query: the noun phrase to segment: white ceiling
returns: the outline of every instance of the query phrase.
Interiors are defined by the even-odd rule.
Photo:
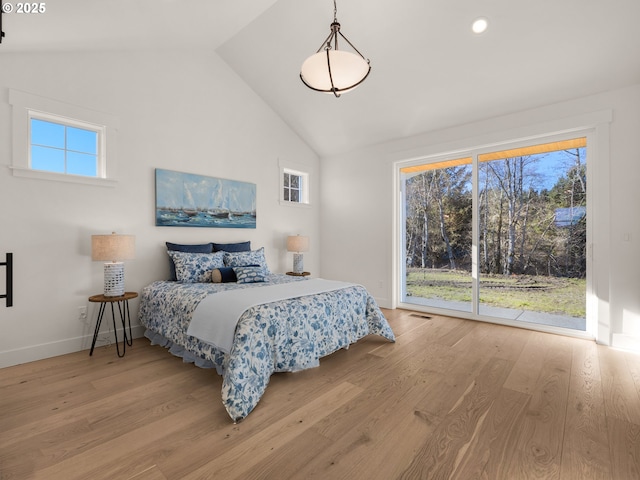
[[[45,14],[18,15],[14,13],[3,16],[3,30],[7,33],[0,47],[0,62],[2,52],[150,48],[214,48],[248,85],[259,95],[321,156],[349,151],[364,146],[527,109],[640,82],[640,0],[397,0],[393,3],[370,0],[338,0],[338,17],[343,33],[372,63],[371,75],[361,86],[339,98],[307,90],[298,77],[303,59],[315,52],[328,34],[333,15],[333,1],[324,0],[50,0]],[[480,15],[489,18],[489,30],[481,35],[471,33],[471,22]]]
[[[124,49],[208,47],[214,49],[226,41],[276,2],[276,0],[75,0],[55,0],[30,2],[45,5],[45,13],[18,14],[15,10],[18,4],[28,2],[0,0],[4,4],[14,5],[14,12],[3,15],[3,30],[6,35],[0,46],[0,52],[35,51],[118,50]]]

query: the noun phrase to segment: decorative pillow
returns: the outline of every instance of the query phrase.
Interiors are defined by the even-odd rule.
[[[213,253],[213,243],[191,245],[171,243],[172,242],[166,242],[166,246],[168,251],[176,251],[194,253]],[[170,266],[170,276],[169,280],[176,281],[176,276],[175,265],[173,259],[169,256]]]
[[[237,278],[237,283],[247,283],[264,282],[266,278],[263,267],[259,266],[241,266],[237,267],[233,267],[233,269]]]
[[[173,251],[178,251],[190,253],[213,253],[213,243],[201,244],[178,244],[169,242],[165,242],[168,250]]]
[[[224,252],[224,262],[225,266],[232,267],[255,265],[261,266],[264,270],[264,275],[269,275],[270,273],[264,254],[264,247],[261,247],[260,249],[248,252]]]
[[[211,253],[192,253],[176,251],[169,251],[168,254],[172,258],[175,265],[177,281],[184,283],[196,283],[211,282],[211,271],[217,268],[224,267],[223,256],[223,252]]]
[[[211,276],[212,276],[211,281],[214,283],[221,283],[236,282],[237,278],[235,273],[232,267],[221,267],[212,271]]]
[[[213,243],[213,252],[221,251],[230,252],[247,252],[251,251],[250,240],[245,242],[233,243],[222,244],[218,243]]]

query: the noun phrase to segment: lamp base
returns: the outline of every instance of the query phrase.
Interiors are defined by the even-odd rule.
[[[294,273],[299,274],[303,273],[304,269],[303,260],[303,254],[299,253],[294,253],[293,256],[293,271]]]
[[[115,297],[124,295],[125,291],[124,278],[124,262],[111,262],[104,264],[104,297]]]

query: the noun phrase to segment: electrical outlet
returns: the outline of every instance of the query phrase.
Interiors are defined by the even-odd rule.
[[[87,307],[85,306],[78,306],[78,319],[82,321],[86,321],[87,319]]]

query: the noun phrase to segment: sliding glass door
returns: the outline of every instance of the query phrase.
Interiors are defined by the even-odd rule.
[[[503,150],[475,151],[458,158],[439,158],[422,163],[413,162],[400,168],[402,207],[401,242],[402,248],[401,303],[452,312],[467,312],[475,316],[548,325],[586,331],[587,214],[586,136],[547,142],[539,142]]]

